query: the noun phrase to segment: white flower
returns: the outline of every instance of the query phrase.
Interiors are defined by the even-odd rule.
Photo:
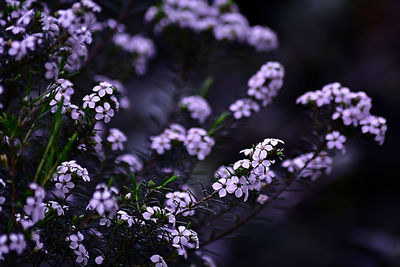
[[[187,245],[190,239],[191,232],[184,226],[179,226],[177,230],[173,230],[172,229],[171,234],[173,238],[173,243],[178,245],[185,246]]]
[[[337,131],[333,131],[332,133],[327,134],[325,138],[327,141],[327,145],[328,149],[333,149],[335,148],[339,150],[344,151],[344,144],[346,141],[346,137],[340,134],[341,133]]]
[[[209,105],[205,99],[199,96],[190,96],[184,98],[180,101],[180,105],[188,109],[192,118],[194,119],[198,119],[200,123],[203,123],[206,119],[211,113],[211,109]]]
[[[4,235],[0,235],[0,259],[2,259],[4,254],[7,254],[9,252],[9,248],[7,244],[7,242],[8,238],[6,234],[2,234]]]
[[[259,105],[255,102],[250,99],[244,98],[246,99],[240,99],[233,103],[229,108],[232,113],[233,111],[234,118],[236,119],[240,119],[243,117],[250,117],[252,111],[258,112],[259,110]]]
[[[151,141],[152,141],[151,148],[157,151],[157,153],[161,155],[162,154],[167,150],[170,150],[171,148],[170,140],[166,135],[162,134],[163,135],[150,137]]]
[[[242,168],[249,169],[250,167],[250,162],[251,164],[250,160],[246,159],[245,159],[237,161],[234,165],[233,168],[235,170],[237,170],[238,168]]]
[[[82,244],[79,244],[79,245],[78,249],[74,250],[74,253],[77,255],[76,262],[85,265],[87,265],[89,257],[89,254],[86,249]]]
[[[159,255],[154,255],[150,257],[151,263],[152,261],[155,265],[155,267],[167,267],[167,263],[164,261],[163,257],[162,257]]]
[[[26,247],[26,242],[23,234],[22,233],[14,234],[16,233],[11,233],[9,237],[10,242],[9,249],[12,250],[16,251],[17,254],[20,255]]]
[[[210,153],[215,143],[214,139],[209,136],[207,136],[207,131],[203,129],[199,128],[191,128],[190,130],[189,128],[184,145],[185,144],[188,154],[194,156],[196,155],[199,160],[204,160],[206,156]]]
[[[45,74],[45,78],[48,79],[57,79],[58,75],[58,67],[56,63],[54,62],[46,62],[45,65],[46,72]]]
[[[114,195],[118,194],[118,189],[114,187],[108,188],[106,184],[100,184],[96,186],[96,191],[94,192],[92,197],[87,207],[87,209],[94,210],[101,216],[106,215],[108,219],[109,218],[113,218],[116,213],[118,209],[118,205],[116,199]]]
[[[95,108],[96,114],[95,116],[96,120],[102,120],[104,117],[104,122],[106,123],[110,122],[112,116],[113,118],[114,114],[114,110],[113,110],[108,102],[105,102],[103,108],[102,106],[98,106]]]
[[[156,206],[152,207],[147,207],[146,210],[142,215],[145,220],[151,220],[155,222],[157,222],[157,219],[155,218],[153,218],[156,214],[161,212],[161,208]]]
[[[98,101],[100,101],[100,97],[96,94],[92,93],[93,94],[87,95],[83,98],[84,103],[83,104],[83,108],[89,107],[89,108],[93,109]]]
[[[43,201],[45,197],[45,190],[41,187],[34,183],[31,183],[29,187],[33,190],[34,194],[34,196],[27,197],[26,201],[26,205],[24,207],[24,211],[26,215],[30,216],[31,220],[32,218],[32,223],[34,224],[41,220],[45,217],[45,205]]]
[[[112,144],[111,147],[113,151],[118,150],[123,150],[123,143],[127,141],[127,138],[119,129],[113,128],[109,130],[110,133],[108,137],[107,136],[107,141],[108,141]]]
[[[234,172],[233,168],[229,166],[220,166],[216,172],[214,173],[214,177],[217,178],[224,178],[226,179],[231,177]]]
[[[101,82],[101,83],[93,88],[93,91],[98,93],[97,94],[101,97],[103,97],[107,94],[112,95],[113,93],[113,89],[111,84],[107,82]]]
[[[247,201],[248,195],[248,184],[246,179],[243,175],[240,179],[236,176],[232,176],[227,182],[227,191],[232,194],[233,193],[235,193],[235,196],[238,198],[242,197],[244,194],[244,201]]]
[[[104,258],[101,256],[99,256],[95,258],[95,262],[96,264],[101,265],[103,262]]]
[[[222,178],[217,181],[218,182],[213,183],[212,187],[216,192],[217,190],[220,198],[227,196],[227,179],[223,178]]]
[[[257,199],[257,202],[261,205],[262,205],[268,200],[268,196],[263,194],[260,194]]]
[[[57,215],[60,216],[64,215],[65,214],[65,210],[68,210],[69,207],[65,205],[60,205],[58,202],[54,201],[48,201],[48,204],[50,204],[51,208],[56,211],[57,211]]]
[[[165,206],[169,209],[170,209],[172,213],[179,212],[188,208],[189,208],[192,203],[192,201],[191,196],[186,192],[176,191],[174,192],[170,192],[166,194],[166,199]],[[190,210],[185,212],[181,215],[186,216],[192,216],[195,212],[194,210]]]
[[[58,176],[57,181],[58,181],[55,185],[56,188],[63,191],[64,195],[65,194],[71,191],[72,187],[73,189],[75,185],[71,180],[71,174],[62,174]]]
[[[123,163],[121,162],[128,164],[130,172],[137,172],[142,170],[143,166],[143,164],[138,157],[132,154],[125,154],[117,157],[115,162],[118,163]]]

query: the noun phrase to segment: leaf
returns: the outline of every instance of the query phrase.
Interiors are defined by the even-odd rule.
[[[208,135],[210,136],[214,135],[215,132],[230,114],[231,113],[225,112],[223,112],[216,120],[208,132],[207,136]]]
[[[212,85],[214,81],[214,79],[210,76],[206,78],[200,91],[200,96],[204,98],[206,98],[209,92],[209,90]]]
[[[180,177],[177,175],[175,175],[169,178],[168,177],[164,178],[160,185],[156,188],[159,189],[164,188],[164,187],[178,179]]]

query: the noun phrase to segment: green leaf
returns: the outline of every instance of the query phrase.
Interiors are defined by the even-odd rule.
[[[175,176],[169,177],[171,178],[165,177],[159,186],[158,185],[156,189],[160,189],[164,188],[164,187],[178,179],[180,177],[177,175],[173,175]]]
[[[212,85],[214,81],[214,79],[210,76],[206,78],[201,89],[200,94],[201,97],[206,98],[209,92],[210,88]]]
[[[207,135],[211,136],[214,135],[215,131],[217,130],[230,114],[231,113],[225,112],[223,112],[216,120],[209,130]]]

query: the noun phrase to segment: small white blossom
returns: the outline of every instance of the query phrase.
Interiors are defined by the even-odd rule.
[[[337,131],[333,131],[332,133],[327,134],[325,138],[327,141],[327,145],[328,149],[337,149],[344,152],[345,146],[344,148],[344,144],[346,141],[346,137],[340,134],[341,133]]]
[[[160,255],[154,255],[150,257],[151,263],[152,261],[155,265],[155,267],[166,267],[168,266],[164,260]]]
[[[112,144],[111,147],[113,151],[118,150],[123,150],[123,143],[127,141],[127,138],[124,133],[122,133],[119,129],[113,128],[108,131],[110,132],[108,138],[107,136],[107,141],[111,143]]]

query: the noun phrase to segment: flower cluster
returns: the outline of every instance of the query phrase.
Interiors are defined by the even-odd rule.
[[[122,164],[127,164],[131,173],[133,173],[141,171],[143,167],[143,164],[140,159],[136,156],[132,154],[125,154],[117,157],[115,161],[117,164],[124,163]]]
[[[194,215],[195,211],[194,210],[190,210],[184,211],[189,208],[192,203],[193,203],[192,198],[189,193],[185,192],[177,191],[174,192],[170,192],[165,195],[166,199],[165,206],[169,209],[170,209],[173,214],[182,212],[183,217],[184,216],[190,216]]]
[[[113,218],[118,210],[118,204],[115,196],[118,195],[119,191],[116,187],[111,186],[110,188],[105,184],[98,184],[96,187],[96,191],[94,192],[92,197],[87,207],[88,210],[95,210],[99,215],[104,216],[108,218]]]
[[[198,236],[196,232],[190,229],[188,229],[184,226],[180,226],[176,229],[171,229],[170,232],[171,237],[172,241],[172,245],[177,249],[178,254],[183,256],[187,259],[187,249],[198,249],[199,247],[199,241]]]
[[[53,96],[49,104],[51,108],[50,110],[53,114],[58,110],[60,101],[61,103],[61,111],[60,109],[61,114],[68,112],[73,120],[78,120],[85,115],[77,106],[71,103],[71,98],[74,93],[73,84],[69,80],[63,79],[58,79],[50,87],[51,92],[45,95],[47,97]]]
[[[274,49],[278,46],[277,36],[269,27],[258,26],[250,27],[247,19],[238,11],[238,7],[230,1],[212,1],[211,5],[205,0],[189,1],[191,0],[163,0],[161,5],[150,7],[147,11],[145,18],[148,21],[153,21],[156,23],[155,28],[156,33],[162,32],[167,27],[173,25],[183,28],[191,29],[195,32],[211,32],[216,40],[223,40],[240,42],[255,47],[257,51],[268,51]]]
[[[76,234],[72,234],[67,237],[65,241],[70,242],[69,247],[73,250],[77,257],[76,262],[83,265],[87,265],[89,257],[89,254],[82,242],[84,239],[84,237],[82,233],[78,231]]]
[[[0,25],[5,28],[5,34],[0,41],[0,53],[6,53],[12,57],[15,61],[20,61],[34,52],[46,47],[50,53],[48,61],[45,65],[47,79],[57,79],[58,72],[57,67],[58,63],[62,60],[64,54],[68,54],[64,67],[70,71],[74,71],[80,68],[82,60],[87,57],[87,50],[86,46],[92,42],[92,33],[96,20],[95,13],[100,12],[101,8],[96,4],[90,0],[83,0],[73,4],[71,8],[58,11],[56,16],[52,16],[48,8],[40,9],[32,3],[36,1],[6,1],[9,10],[13,10],[10,16],[0,18]],[[57,47],[58,44],[62,46],[57,52],[52,53],[51,49]],[[3,40],[11,40],[9,47],[2,44]]]
[[[375,136],[375,141],[379,142],[382,146],[384,140],[387,127],[385,118],[375,116],[370,113],[370,110],[372,106],[370,98],[363,92],[353,92],[339,83],[333,83],[325,86],[320,90],[308,92],[298,98],[296,102],[304,105],[309,104],[315,105],[316,107],[321,108],[327,106],[331,116],[331,119],[336,120],[340,118],[345,126],[351,126],[356,127],[360,125],[362,133],[369,133]]]
[[[84,182],[89,182],[90,178],[87,169],[82,167],[78,164],[77,164],[75,160],[72,160],[61,163],[61,165],[57,167],[57,172],[53,175],[52,179],[55,183],[56,189],[60,190],[63,194],[67,194],[75,187],[75,183],[82,180]]]
[[[100,84],[96,86],[92,89],[93,93],[84,97],[83,100],[84,101],[83,106],[84,109],[94,109],[96,113],[95,114],[95,119],[99,121],[103,120],[106,123],[110,122],[111,119],[115,114],[114,110],[119,111],[119,102],[117,98],[114,94],[114,87],[110,83],[104,82],[100,82]]]
[[[26,201],[26,205],[24,207],[24,211],[26,215],[30,217],[32,225],[29,226],[32,226],[45,217],[45,204],[43,203],[46,193],[44,189],[35,183],[30,183],[29,187],[33,192],[33,196],[31,196],[27,197]]]
[[[127,138],[124,133],[122,133],[119,129],[113,128],[109,130],[109,136],[107,137],[107,141],[111,143],[111,149],[115,151],[116,150],[123,150],[124,148],[123,143],[127,141]]]
[[[327,175],[331,172],[333,160],[331,156],[329,156],[326,152],[322,151],[315,156],[313,152],[303,154],[293,159],[286,160],[282,163],[282,167],[286,168],[291,173],[299,172],[298,175],[299,178],[305,178],[310,177],[313,181],[323,174]]]
[[[282,151],[278,146],[284,142],[278,139],[268,138],[251,148],[240,151],[248,158],[237,161],[233,166],[222,166],[216,171],[215,176],[217,180],[212,186],[215,191],[218,191],[219,197],[224,198],[228,193],[233,194],[238,198],[244,197],[243,201],[246,201],[249,195],[249,191],[259,191],[268,184],[272,182],[272,178],[276,177],[275,174],[270,168],[271,164],[275,163],[274,157],[276,157]]]
[[[179,124],[172,124],[160,135],[151,137],[152,144],[151,148],[156,150],[158,154],[163,154],[166,150],[170,150],[172,147],[172,142],[182,143],[184,144],[189,155],[193,156],[197,156],[198,160],[204,160],[206,156],[210,153],[215,143],[214,139],[207,135],[207,131],[201,128],[192,128],[187,131]]]
[[[4,260],[4,255],[9,253],[11,251],[15,251],[19,256],[24,251],[27,245],[25,239],[24,235],[21,233],[12,233],[8,235],[4,234],[0,235],[0,260]]]
[[[215,142],[213,138],[207,135],[207,131],[203,129],[199,128],[192,128],[188,130],[184,144],[186,147],[188,154],[192,156],[196,156],[200,160],[204,160],[207,155],[211,152],[213,146],[214,146]]]
[[[205,99],[200,96],[187,96],[189,97],[184,97],[180,102],[180,106],[187,109],[190,113],[191,118],[196,119],[201,123],[205,123],[204,122],[211,113],[211,108]]]
[[[268,105],[277,94],[279,90],[283,85],[284,69],[280,63],[276,62],[268,62],[263,65],[259,71],[249,79],[248,84],[249,88],[247,92],[248,97],[235,101],[230,107],[230,111],[232,112],[235,119],[240,119],[243,117],[250,117],[252,112],[252,111],[257,112],[261,109],[259,103],[264,107]]]

